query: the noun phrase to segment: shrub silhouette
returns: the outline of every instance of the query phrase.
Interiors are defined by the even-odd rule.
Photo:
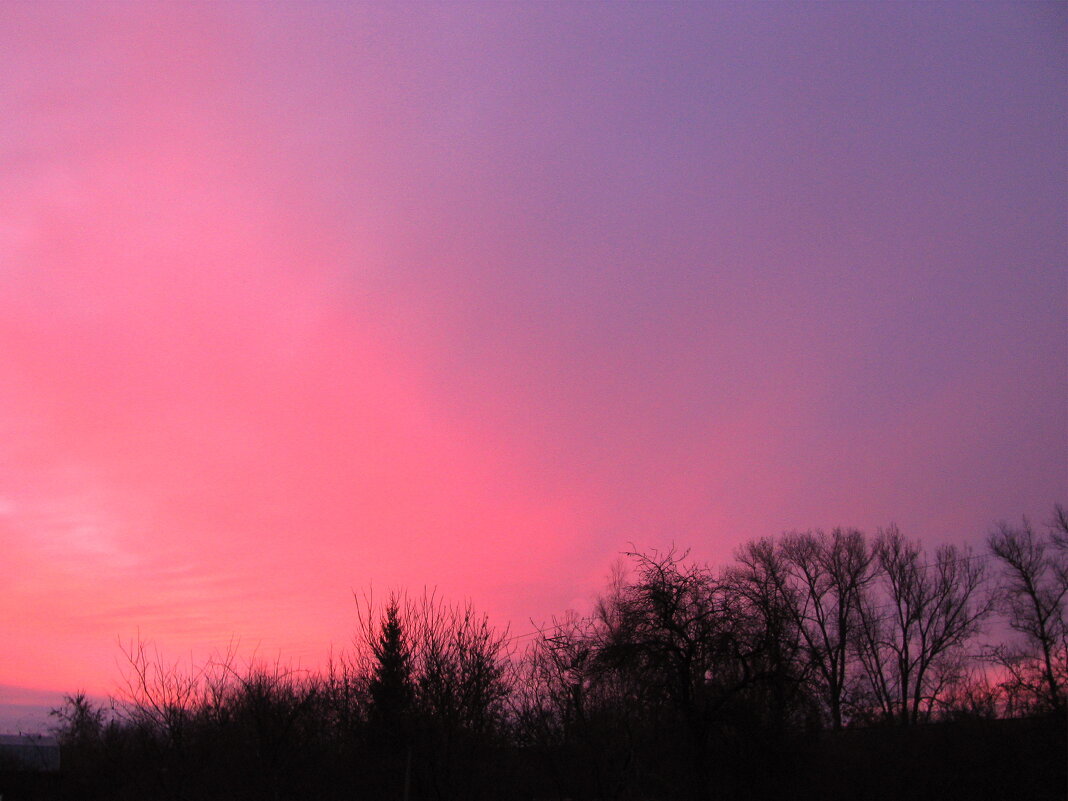
[[[96,705],[81,692],[68,696],[54,715],[63,753],[62,773],[53,780],[0,770],[3,798],[140,799],[569,799],[897,798],[1063,797],[1064,782],[1063,647],[1063,530],[1055,527],[1043,539],[1024,529],[998,528],[988,541],[999,584],[991,597],[980,556],[944,548],[929,557],[891,528],[872,541],[856,530],[796,533],[744,545],[734,563],[719,570],[690,560],[684,551],[629,553],[589,618],[569,613],[539,628],[521,655],[513,650],[516,641],[467,604],[449,605],[428,592],[416,601],[396,592],[378,609],[366,598],[358,606],[356,647],[316,673],[263,664],[238,665],[234,649],[197,667],[168,662],[143,641],[128,644],[125,688],[110,706]],[[970,645],[992,602],[1020,637],[983,655]],[[984,672],[992,664],[1010,672]]]

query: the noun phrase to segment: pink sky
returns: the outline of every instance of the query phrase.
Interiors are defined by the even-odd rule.
[[[16,688],[114,690],[119,641],[141,634],[171,654],[203,653],[230,640],[312,666],[352,638],[354,589],[434,586],[522,632],[553,614],[588,605],[620,550],[682,544],[700,558],[723,562],[743,540],[799,527],[898,524],[928,542],[978,542],[997,518],[1043,517],[1068,495],[1068,286],[1066,282],[1065,5],[567,5],[133,4],[112,3],[0,5],[0,581],[0,703],[18,703]]]

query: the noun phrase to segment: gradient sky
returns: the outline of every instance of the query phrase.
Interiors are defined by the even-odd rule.
[[[567,608],[585,609],[620,550],[679,544],[720,563],[744,540],[795,528],[897,524],[928,542],[978,542],[997,519],[1042,518],[1068,495],[1067,7],[1063,4],[190,4],[17,2],[0,4],[0,705],[25,701],[30,690],[114,689],[119,641],[141,634],[172,654],[200,653],[238,637],[245,648],[314,666],[353,635],[353,590],[436,586],[445,598],[468,599],[517,633]]]

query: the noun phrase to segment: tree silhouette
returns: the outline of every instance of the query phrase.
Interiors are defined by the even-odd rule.
[[[984,568],[966,548],[963,552],[950,545],[939,547],[931,564],[924,564],[926,556],[920,544],[904,538],[895,525],[879,532],[874,546],[878,567],[877,580],[882,586],[882,597],[873,595],[862,601],[859,654],[872,693],[884,719],[912,726],[928,718],[943,689],[953,679],[952,670],[965,645],[978,631],[981,622],[991,609],[991,599],[983,592]]]
[[[1001,565],[1001,581],[998,591],[998,604],[1013,630],[1022,635],[1020,644],[1001,644],[992,650],[994,661],[1008,671],[1010,678],[1005,684],[1011,698],[1026,708],[1033,706],[1041,710],[1060,711],[1065,707],[1065,688],[1068,683],[1068,618],[1065,607],[1068,590],[1068,549],[1059,537],[1068,531],[1068,524],[1063,508],[1059,507],[1045,537],[1037,534],[1025,518],[1020,529],[1001,524],[988,540],[989,549]]]
[[[821,691],[828,705],[832,727],[837,730],[843,726],[843,707],[850,675],[850,654],[859,625],[860,604],[866,588],[871,581],[873,556],[862,533],[857,530],[834,529],[830,534],[820,531],[786,535],[781,546],[790,576],[796,588],[794,611],[807,648],[810,663],[815,669]]]
[[[374,663],[368,686],[370,705],[369,715],[371,724],[385,729],[392,734],[399,726],[401,720],[411,706],[414,694],[411,648],[402,618],[401,599],[392,594],[384,610],[378,637],[372,644]]]
[[[448,604],[425,592],[421,602],[397,591],[375,606],[369,594],[358,598],[356,650],[333,657],[325,673],[252,663],[238,670],[233,648],[201,665],[171,662],[141,640],[126,647],[125,689],[108,712],[77,693],[54,714],[63,755],[60,774],[36,777],[0,771],[0,794],[23,799],[281,799],[285,798],[477,801],[559,798],[593,801],[870,798],[874,801],[916,795],[950,800],[983,797],[1058,798],[1064,790],[1064,693],[1068,679],[1068,513],[1059,507],[1047,533],[1001,525],[987,541],[1001,581],[997,603],[1017,637],[992,652],[1002,670],[987,672],[968,646],[990,604],[980,558],[948,546],[927,554],[892,527],[869,540],[852,528],[751,541],[723,568],[694,563],[677,550],[629,553],[630,570],[618,569],[590,617],[570,613],[535,631],[508,637],[468,604]],[[524,659],[516,661],[511,642],[536,634]]]

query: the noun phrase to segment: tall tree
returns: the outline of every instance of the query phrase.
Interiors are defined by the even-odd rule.
[[[1018,529],[1002,523],[988,538],[988,545],[1000,568],[1000,580],[997,595],[998,606],[1013,630],[1021,635],[1019,643],[999,645],[992,650],[993,660],[1007,671],[1009,678],[1005,685],[1010,697],[1025,708],[1058,711],[1064,709],[1066,688],[1068,684],[1068,619],[1065,612],[1068,595],[1068,545],[1063,536],[1068,532],[1068,516],[1062,507],[1057,507],[1045,536],[1036,533],[1026,517]]]
[[[395,730],[411,705],[414,695],[412,652],[402,616],[402,606],[399,596],[392,595],[383,611],[378,636],[371,644],[374,661],[368,687],[370,706],[369,714],[372,724]]]
[[[674,715],[673,730],[681,734],[691,778],[688,785],[695,798],[705,798],[711,787],[712,765],[708,747],[714,732],[745,702],[747,693],[768,678],[763,630],[747,615],[747,603],[729,580],[721,580],[706,566],[687,563],[685,555],[672,551],[628,554],[634,561],[634,580],[622,589],[600,657],[612,668],[631,671]]]
[[[793,584],[782,550],[772,539],[766,538],[745,544],[736,555],[737,564],[726,574],[740,597],[746,601],[744,615],[752,620],[754,632],[759,632],[763,639],[762,658],[766,672],[764,714],[768,723],[782,728],[800,709],[808,719],[811,708],[808,690],[811,668],[806,652],[806,642],[802,634],[801,594]]]
[[[984,592],[984,566],[968,551],[949,546],[939,547],[932,563],[925,563],[926,555],[919,544],[904,538],[894,525],[878,534],[875,549],[882,594],[862,600],[859,655],[877,707],[886,719],[910,726],[928,717],[944,685],[951,677],[950,668],[990,610],[992,601]]]
[[[805,642],[809,663],[813,668],[827,705],[832,727],[837,730],[841,728],[852,650],[860,624],[860,604],[866,588],[872,580],[873,554],[860,530],[835,528],[830,534],[821,531],[788,534],[783,539],[781,547],[785,569],[792,583],[790,606]]]

